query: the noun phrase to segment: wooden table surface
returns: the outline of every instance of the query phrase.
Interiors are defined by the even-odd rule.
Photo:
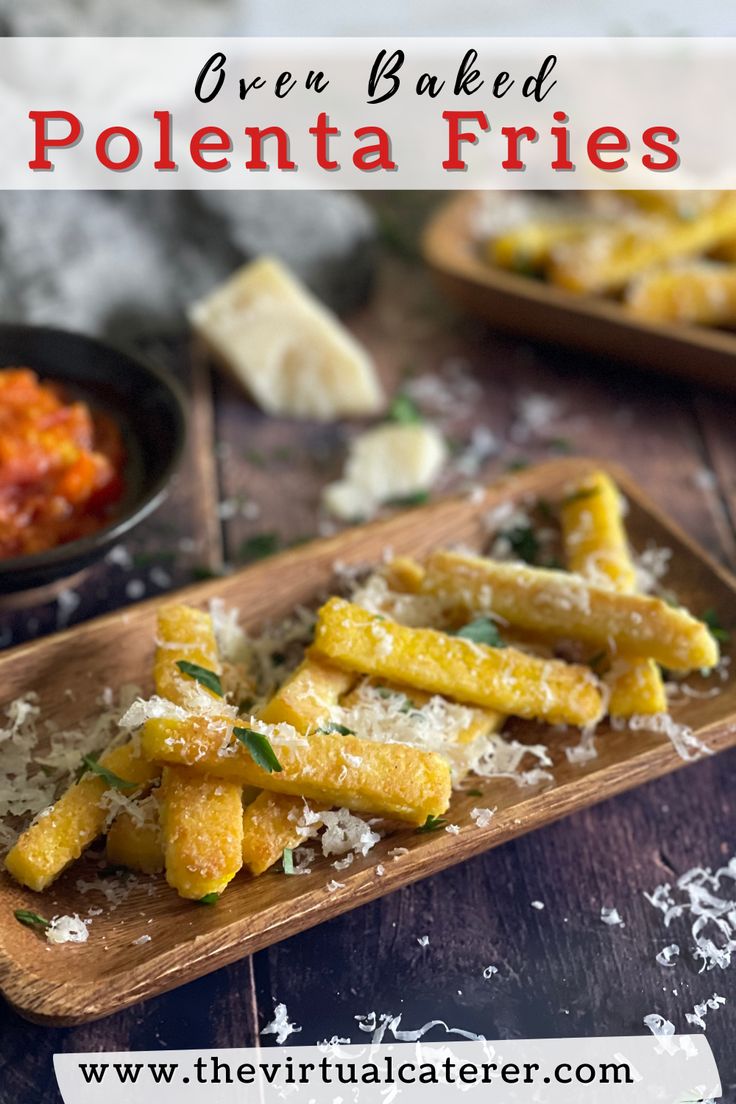
[[[417,1027],[434,1017],[493,1039],[641,1033],[643,1016],[656,1011],[686,1031],[685,1013],[716,991],[728,1002],[707,1016],[707,1033],[720,1067],[726,1101],[736,1101],[736,969],[699,974],[689,953],[671,970],[657,965],[654,955],[669,942],[691,943],[686,925],[667,930],[642,894],[696,866],[721,867],[736,851],[734,808],[736,751],[716,757],[554,825],[292,939],[174,992],[99,1022],[70,1030],[30,1026],[7,1007],[0,1007],[0,1103],[14,1104],[58,1101],[50,1056],[55,1052],[252,1046],[279,1001],[302,1031],[290,1041],[306,1044],[334,1036],[361,1038],[354,1017],[373,1011],[403,1014],[402,1027]],[[500,337],[481,324],[458,316],[441,301],[399,229],[408,197],[384,205],[384,240],[375,292],[367,308],[349,324],[373,352],[390,389],[410,374],[438,373],[470,399],[442,424],[453,442],[466,443],[474,426],[490,428],[499,445],[474,480],[488,481],[512,463],[540,459],[565,449],[622,462],[664,509],[721,561],[736,568],[736,399],[640,373],[604,359],[582,358]],[[130,562],[109,562],[91,570],[71,595],[23,610],[0,611],[0,645],[7,646],[146,595],[155,595],[227,564],[241,564],[267,546],[315,535],[325,523],[319,512],[319,488],[339,473],[347,435],[357,428],[266,419],[231,385],[208,370],[183,342],[147,350],[170,366],[189,388],[194,405],[188,453],[166,504],[126,544]],[[526,436],[518,412],[529,395],[553,397],[560,407],[550,424]],[[611,928],[600,921],[601,906],[616,906],[626,926]],[[492,963],[499,972],[487,980],[482,971]]]

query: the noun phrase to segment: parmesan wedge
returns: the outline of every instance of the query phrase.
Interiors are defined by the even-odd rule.
[[[675,670],[710,668],[718,663],[718,646],[707,626],[682,609],[674,608],[657,598],[632,594],[622,594],[590,584],[580,576],[568,572],[503,563],[480,557],[445,551],[432,553],[428,561],[425,585],[429,591],[440,595],[466,614],[492,613],[513,625],[548,638],[578,640],[603,648],[613,646],[623,654],[650,657]]]
[[[635,591],[636,574],[623,523],[620,494],[612,481],[605,472],[595,472],[570,489],[562,504],[561,519],[563,539],[568,567],[591,580],[623,593]],[[667,711],[667,698],[659,668],[651,658],[618,658],[604,679],[610,691],[608,710],[611,717],[630,717],[635,715],[663,713]]]
[[[340,736],[323,732],[300,737],[289,725],[269,726],[251,717],[250,725],[269,740],[282,770],[269,772],[256,764],[249,750],[232,735],[232,719],[207,715],[184,721],[160,718],[146,721],[141,742],[150,757],[165,764],[191,766],[201,773],[300,797],[328,806],[346,807],[355,812],[383,816],[419,825],[429,816],[441,815],[448,807],[450,796],[450,772],[448,763],[439,755],[400,744],[377,744],[352,735]]]
[[[387,423],[361,434],[351,444],[342,480],[328,485],[323,494],[323,505],[333,516],[346,520],[371,517],[382,504],[407,498],[430,489],[438,477],[447,459],[447,447],[441,434],[436,428],[426,423],[406,424]]]
[[[191,325],[267,413],[328,420],[344,416],[359,416],[377,413],[385,403],[381,386],[368,354],[329,311],[277,260],[263,257],[243,267],[206,298],[190,308]]]
[[[373,614],[340,598],[332,598],[320,609],[311,652],[347,669],[371,675],[502,713],[547,720],[553,723],[587,724],[596,721],[602,713],[602,699],[592,672],[586,667],[572,665],[556,660],[543,660],[512,648],[493,648],[432,629],[407,627]]]

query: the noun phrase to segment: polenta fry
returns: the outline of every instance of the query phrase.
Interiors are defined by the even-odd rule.
[[[605,472],[594,472],[570,490],[562,503],[561,520],[563,539],[568,567],[598,584],[609,585],[618,592],[626,593],[635,591],[636,574],[624,528],[619,491]],[[608,710],[611,716],[629,717],[638,714],[652,714],[667,711],[667,699],[659,668],[651,658],[618,658],[604,678],[610,692]]]
[[[654,597],[617,593],[609,589],[594,586],[579,576],[562,571],[495,562],[485,558],[443,551],[434,553],[428,561],[426,586],[431,592],[440,594],[467,613],[492,613],[513,625],[546,637],[574,639],[603,648],[613,647],[624,654],[650,657],[675,670],[714,667],[718,661],[718,645],[706,626],[683,609],[676,609]]]
[[[585,292],[599,292],[616,291],[647,270],[714,249],[720,242],[736,236],[736,199],[728,194],[692,219],[679,219],[673,216],[633,216],[630,222],[617,223],[570,242],[561,243],[555,251],[548,269],[551,282],[572,291]]]
[[[304,801],[286,794],[270,793],[264,790],[246,810],[244,815],[243,848],[243,862],[253,875],[259,875],[264,872],[282,857],[284,850],[296,847],[306,838],[307,833],[298,826],[303,813]],[[318,813],[321,807],[312,810]]]
[[[239,784],[212,777],[200,777],[185,767],[166,766],[163,770],[160,791],[160,815],[163,838],[166,880],[182,897],[198,900],[213,893],[221,893],[242,866],[243,814],[241,788]]]
[[[109,864],[123,867],[149,875],[162,872],[164,868],[164,857],[163,844],[157,800],[151,794],[151,804],[138,816],[127,810],[122,810],[116,817],[108,831],[106,839],[106,854]]]
[[[213,893],[220,893],[241,868],[243,827],[242,788],[237,782],[213,781],[191,772],[166,768],[162,773],[161,791],[161,822],[167,882],[184,897],[197,899]],[[193,608],[181,605],[163,608],[158,615],[158,640],[154,668],[156,693],[187,709],[210,708],[221,698],[212,688],[221,672],[211,616]],[[179,668],[181,663],[194,664],[194,677]],[[206,673],[216,676],[212,681]]]
[[[354,681],[354,676],[339,669],[313,659],[307,659],[287,679],[260,713],[259,719],[269,724],[287,723],[304,735],[328,721],[331,709],[338,704],[341,694],[348,690]],[[253,874],[260,874],[280,858],[285,848],[293,847],[301,838],[295,827],[304,805],[299,797],[268,794],[265,790],[247,809],[244,818],[243,841],[243,860]]]
[[[55,804],[43,812],[19,838],[6,857],[5,866],[16,880],[34,890],[41,891],[53,882],[67,866],[79,857],[103,831],[111,809],[105,798],[111,789],[110,782],[98,774],[88,771],[60,797]],[[159,775],[161,769],[140,754],[132,741],[107,751],[99,759],[100,766],[121,780],[132,783],[130,789],[125,790],[126,795],[133,795],[151,784]]]
[[[633,314],[645,320],[716,326],[733,324],[736,320],[736,265],[701,262],[670,268],[656,269],[641,276],[628,287],[625,296],[626,305]]]
[[[394,681],[400,681],[459,701],[529,718],[540,718],[556,723],[588,724],[598,719],[602,710],[602,698],[589,668],[571,665],[555,660],[543,660],[512,648],[491,648],[432,629],[410,628],[373,614],[340,598],[331,598],[319,612],[311,654],[320,655],[347,669]]]
[[[333,734],[319,732],[300,737],[293,730],[273,729],[254,721],[258,728],[265,728],[281,768],[270,772],[257,765],[248,749],[232,736],[233,723],[229,718],[202,716],[186,721],[158,718],[146,721],[142,736],[143,747],[151,758],[162,763],[191,766],[199,772],[315,801],[326,807],[343,806],[355,811],[421,824],[431,815],[436,816],[447,810],[450,794],[450,772],[448,764],[441,756],[401,744],[383,744],[364,741],[353,735],[336,738]]]

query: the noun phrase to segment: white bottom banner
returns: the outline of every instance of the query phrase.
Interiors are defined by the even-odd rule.
[[[596,1102],[677,1104],[714,1099],[722,1095],[718,1073],[710,1047],[704,1035],[661,1037],[626,1037],[531,1040],[345,1045],[331,1043],[313,1047],[117,1053],[55,1054],[55,1071],[64,1104],[236,1104],[289,1100],[289,1104],[378,1104],[445,1104],[450,1099],[501,1101],[505,1104],[592,1104]]]

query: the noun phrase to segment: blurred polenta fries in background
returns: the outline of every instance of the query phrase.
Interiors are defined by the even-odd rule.
[[[567,291],[619,298],[631,313],[644,320],[717,326],[736,325],[736,192],[659,192],[623,191],[612,193],[574,193],[555,198],[531,194],[526,205],[509,204],[509,218],[504,226],[503,196],[494,214],[495,231],[483,242],[486,256],[494,265],[546,281]]]

